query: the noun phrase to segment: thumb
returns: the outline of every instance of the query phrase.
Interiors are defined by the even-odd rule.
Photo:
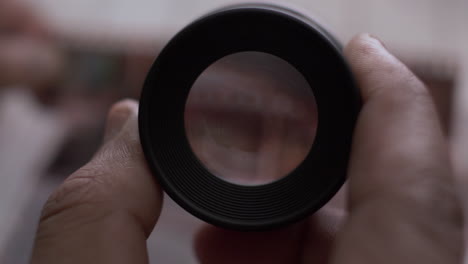
[[[341,231],[334,253],[333,263],[459,263],[462,255],[462,220],[458,197],[455,189],[447,144],[430,93],[420,80],[376,39],[368,35],[360,35],[352,40],[345,50],[347,56],[363,95],[364,103],[355,129],[349,171],[349,198],[350,212],[347,222]]]
[[[44,208],[40,221],[32,257],[32,263],[147,263],[146,239],[152,230],[159,216],[162,202],[161,189],[152,176],[146,165],[139,141],[137,122],[137,102],[127,100],[117,104],[110,110],[107,127],[107,140],[91,161],[67,178],[63,184],[51,195]]]

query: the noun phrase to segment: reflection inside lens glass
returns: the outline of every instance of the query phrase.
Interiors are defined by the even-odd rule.
[[[193,152],[211,173],[224,180],[241,185],[257,185],[269,183],[282,178],[292,171],[303,161],[310,150],[314,140],[318,121],[315,99],[308,82],[293,66],[278,57],[266,53],[256,52],[240,52],[222,58],[211,65],[198,77],[190,91],[185,109],[185,127],[188,140]]]

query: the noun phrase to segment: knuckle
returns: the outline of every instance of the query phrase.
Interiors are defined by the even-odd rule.
[[[397,111],[405,111],[408,113],[419,113],[420,109],[426,112],[435,108],[432,100],[432,96],[426,86],[410,71],[403,65],[400,69],[389,69],[390,72],[384,76],[390,76],[387,78],[391,78],[394,76],[398,76],[395,78],[381,81],[380,85],[375,85],[372,90],[368,93],[367,98],[372,100],[375,104],[379,104],[382,109],[386,109],[391,112]]]
[[[41,223],[53,217],[83,206],[88,206],[92,207],[106,201],[106,190],[103,186],[106,180],[101,169],[90,166],[85,166],[70,176],[50,195],[43,208],[41,216]]]
[[[399,78],[397,78],[393,85],[393,90],[397,91],[396,95],[412,100],[417,100],[422,99],[426,100],[431,97],[428,89],[424,83],[415,75],[413,73],[405,64],[401,64],[401,68],[398,69],[399,73],[394,76],[402,76]]]
[[[124,139],[118,137],[118,142],[115,141],[110,143],[112,146],[105,146],[101,148],[95,157],[94,163],[94,167],[101,167],[100,171],[105,171],[109,174],[119,170],[126,169],[130,167],[134,167],[134,163],[140,164],[143,160],[143,152],[139,143],[139,139],[131,136],[128,131],[123,131],[120,137],[124,137]],[[110,163],[113,166],[109,166]]]

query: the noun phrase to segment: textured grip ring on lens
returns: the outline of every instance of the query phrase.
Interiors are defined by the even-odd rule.
[[[294,11],[270,5],[237,5],[213,12],[193,22],[176,35],[161,52],[149,72],[140,98],[139,125],[141,143],[150,168],[168,195],[187,211],[201,219],[221,227],[242,230],[261,230],[274,228],[297,221],[321,208],[339,189],[345,181],[353,131],[360,105],[359,94],[350,70],[341,52],[340,44],[317,24]],[[316,99],[319,121],[313,146],[302,163],[284,178],[267,184],[255,186],[241,186],[219,179],[204,166],[192,151],[185,132],[184,121],[184,111],[188,95],[193,84],[199,75],[214,62],[225,56],[244,51],[256,51],[271,54],[288,62],[301,73],[310,85]]]

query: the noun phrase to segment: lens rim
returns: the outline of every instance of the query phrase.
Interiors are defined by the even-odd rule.
[[[339,189],[345,181],[354,126],[361,106],[359,93],[351,72],[341,51],[340,44],[317,24],[287,9],[270,5],[238,5],[215,11],[197,20],[178,33],[162,50],[149,72],[141,94],[139,112],[139,128],[142,147],[150,168],[168,195],[188,212],[209,223],[226,228],[246,231],[271,229],[297,221],[321,208]],[[251,186],[237,185],[220,179],[208,171],[192,151],[185,132],[184,116],[186,102],[192,85],[203,71],[220,58],[242,51],[254,51],[268,53],[286,61],[302,74],[309,84],[315,97],[320,121],[312,148],[302,163],[284,178],[267,184]]]

